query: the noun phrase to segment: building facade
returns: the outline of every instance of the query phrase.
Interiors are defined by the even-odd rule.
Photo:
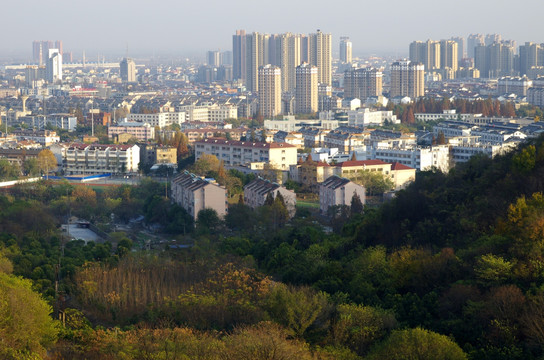
[[[283,199],[290,218],[294,217],[296,210],[296,194],[292,191],[276,183],[258,177],[249,183],[244,188],[244,204],[245,204],[254,209],[264,205],[269,193],[275,199],[280,193]]]
[[[365,188],[363,186],[356,184],[345,178],[342,178],[335,175],[325,180],[320,186],[319,190],[320,210],[322,214],[326,214],[331,206],[350,206],[352,199],[355,195],[358,195],[363,205],[365,204],[366,200]]]
[[[392,98],[400,96],[407,96],[414,100],[425,95],[425,91],[424,82],[425,68],[423,64],[417,63],[413,63],[408,60],[402,60],[393,63],[391,67],[391,76],[390,97]]]
[[[304,63],[296,68],[296,84],[295,95],[296,113],[302,114],[307,113],[314,113],[318,111],[318,70],[316,66],[312,66],[306,63]]]
[[[282,113],[282,101],[281,78],[281,70],[279,67],[268,64],[259,68],[259,104],[260,114],[265,117],[274,117]]]

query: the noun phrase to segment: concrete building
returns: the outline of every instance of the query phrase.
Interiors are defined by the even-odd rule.
[[[254,209],[264,205],[269,193],[275,199],[280,193],[283,198],[286,207],[290,218],[294,217],[296,210],[296,194],[292,191],[276,183],[258,177],[249,183],[244,188],[244,203]]]
[[[321,184],[319,190],[320,208],[321,214],[326,214],[331,206],[350,206],[352,199],[357,194],[364,206],[366,199],[365,189],[363,186],[356,184],[345,178],[342,178],[335,175],[330,177]]]
[[[340,61],[344,63],[351,63],[352,61],[352,43],[349,38],[350,37],[341,37],[340,40]]]
[[[440,69],[451,69],[454,73],[458,68],[458,63],[459,59],[458,54],[458,42],[451,40],[440,40]]]
[[[135,114],[131,113],[127,115],[127,122],[136,122],[142,124],[148,124],[152,127],[157,126],[161,128],[175,124],[181,125],[182,123],[186,121],[186,112],[158,112],[160,113],[142,114]]]
[[[309,61],[311,65],[317,66],[318,70],[318,82],[323,84],[332,85],[332,38],[331,34],[322,33],[319,29],[317,32],[309,35],[308,41]]]
[[[123,134],[127,134],[131,137],[138,139],[140,141],[146,142],[150,140],[154,140],[155,136],[155,130],[153,126],[146,122],[127,122],[120,122],[116,125],[110,125],[108,128],[108,137],[113,138],[117,135]]]
[[[409,58],[411,62],[423,64],[427,71],[437,70],[441,68],[441,46],[440,42],[432,40],[428,40],[425,42],[419,41],[415,41],[410,44],[409,51]]]
[[[238,80],[242,80],[243,83],[245,83],[246,75],[246,35],[245,30],[237,30],[235,35],[233,35],[233,49],[232,53],[233,61],[233,79]]]
[[[46,77],[48,82],[53,83],[58,81],[62,81],[63,75],[62,59],[62,55],[58,49],[48,49],[48,57],[46,65]]]
[[[281,74],[281,68],[268,64],[259,68],[259,109],[261,115],[265,117],[274,117],[280,115],[282,112],[282,107]]]
[[[33,141],[38,143],[44,147],[48,147],[53,144],[60,142],[60,138],[55,131],[45,130],[16,130],[10,133],[10,134],[15,137],[17,141],[23,141],[27,140]]]
[[[221,66],[221,55],[220,51],[208,51],[207,54],[207,62],[208,66],[217,67]]]
[[[185,171],[175,177],[171,182],[171,197],[173,202],[185,209],[192,218],[196,221],[201,210],[208,209],[213,209],[219,217],[223,218],[227,213],[227,190],[213,181],[201,178],[191,173]]]
[[[357,98],[363,101],[371,97],[377,97],[382,95],[383,87],[382,80],[383,82],[383,74],[381,70],[369,67],[365,68],[346,70],[344,73],[344,98]]]
[[[194,143],[195,151],[195,159],[197,160],[204,154],[209,154],[214,155],[227,166],[242,165],[248,165],[252,163],[268,163],[276,169],[288,171],[290,165],[297,163],[297,147],[286,143],[268,143],[241,141],[231,141],[219,138],[208,138],[198,141]]]
[[[528,89],[532,87],[533,82],[525,76],[523,77],[502,77],[498,79],[497,91],[497,95],[507,95],[514,94],[520,97],[524,97],[527,96]]]
[[[467,54],[468,58],[474,58],[475,56],[475,47],[479,45],[484,45],[485,43],[484,36],[481,34],[470,34],[467,39]]]
[[[146,165],[163,164],[177,164],[177,150],[175,147],[158,145],[159,144],[144,144],[137,144],[140,148],[140,161]]]
[[[62,165],[64,174],[69,175],[81,174],[85,175],[113,173],[113,174],[134,173],[138,172],[138,165],[140,161],[140,148],[136,145],[121,145],[101,144],[59,143],[51,146],[50,148]]]
[[[130,58],[124,58],[120,63],[120,76],[123,82],[127,82],[129,83],[136,82],[136,66],[134,61]]]
[[[318,68],[305,63],[296,67],[296,84],[295,95],[296,113],[300,114],[311,113],[316,113],[318,110]]]
[[[390,98],[409,96],[413,100],[425,95],[424,81],[425,69],[424,65],[417,63],[413,63],[408,60],[401,60],[393,63],[391,66],[391,79]]]
[[[351,110],[347,112],[348,118],[348,126],[364,127],[370,125],[383,125],[387,123],[396,124],[400,123],[395,114],[394,116],[392,111],[386,111],[372,110],[368,108],[360,108],[356,110]]]

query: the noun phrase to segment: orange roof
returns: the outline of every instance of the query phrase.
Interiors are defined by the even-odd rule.
[[[394,162],[393,164],[392,162],[392,166],[391,170],[415,170],[414,168],[407,166],[398,162]]]

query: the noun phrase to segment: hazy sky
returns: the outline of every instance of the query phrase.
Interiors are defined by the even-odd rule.
[[[515,39],[518,43],[527,41],[544,42],[544,23],[541,19],[544,3],[540,0],[460,0],[447,2],[438,0],[339,1],[329,0],[279,0],[271,1],[247,0],[210,0],[206,1],[166,0],[143,1],[107,0],[84,1],[76,0],[12,0],[3,2],[0,6],[2,33],[0,37],[0,57],[13,56],[30,59],[32,40],[63,40],[65,51],[72,51],[77,58],[85,49],[88,57],[96,57],[97,53],[122,56],[128,46],[130,56],[143,56],[147,54],[198,55],[212,49],[230,50],[232,46],[232,34],[238,29],[268,33],[311,33],[318,29],[333,34],[333,52],[337,52],[337,45],[339,36],[350,36],[354,54],[382,53],[407,54],[409,43],[414,40],[439,39],[459,35],[466,36],[471,33],[501,33],[504,39]]]

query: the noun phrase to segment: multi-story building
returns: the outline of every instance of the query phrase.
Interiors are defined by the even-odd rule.
[[[383,86],[382,84],[383,74],[381,70],[373,68],[362,68],[358,69],[346,70],[344,74],[344,98],[357,98],[363,101],[371,97],[377,97],[382,95]]]
[[[259,68],[259,109],[261,115],[265,117],[274,117],[282,113],[281,69],[278,67],[268,64]]]
[[[392,98],[400,96],[407,96],[413,99],[424,96],[425,89],[424,88],[424,84],[425,66],[419,63],[413,63],[407,59],[394,62],[391,66],[391,80],[390,97]]]
[[[458,63],[462,61],[463,58],[466,58],[465,39],[464,37],[453,37],[449,40],[455,41],[457,43],[458,53]]]
[[[338,129],[329,132],[325,135],[323,139],[322,146],[328,148],[338,148],[342,152],[351,152],[355,150],[364,146],[365,144],[366,135],[362,129],[358,131],[345,131]]]
[[[245,83],[246,75],[246,35],[245,30],[237,30],[235,35],[233,35],[233,49],[232,53],[233,63],[233,78],[236,80],[241,80]]]
[[[194,143],[195,151],[195,159],[197,160],[204,154],[209,154],[214,155],[227,166],[242,165],[247,165],[253,163],[268,163],[276,169],[283,170],[288,170],[290,165],[297,163],[297,147],[286,143],[266,143],[243,141],[231,141],[219,138],[209,138],[198,141]]]
[[[368,108],[360,108],[356,110],[351,110],[347,112],[348,118],[348,125],[353,126],[362,127],[370,125],[383,125],[387,123],[395,124],[401,122],[397,118],[392,111],[386,111],[372,110]]]
[[[438,145],[436,146],[426,148],[422,147],[381,147],[372,149],[372,153],[371,158],[380,160],[391,163],[397,162],[399,163],[421,171],[429,170],[436,168],[444,172],[450,171],[450,161],[449,146],[445,145]]]
[[[326,214],[331,206],[350,206],[353,198],[356,194],[360,199],[362,204],[365,205],[366,197],[365,188],[361,185],[356,184],[345,178],[334,175],[327,179],[321,184],[319,190],[320,208],[321,214]]]
[[[68,175],[82,174],[84,175],[114,173],[136,173],[138,170],[138,165],[140,161],[140,148],[136,145],[121,145],[101,144],[59,143],[51,146],[50,148],[62,165],[64,173]]]
[[[136,66],[134,61],[130,58],[124,58],[120,63],[120,75],[123,82],[129,82],[127,83],[136,82]]]
[[[108,128],[108,137],[113,138],[117,135],[123,134],[127,134],[131,137],[133,137],[141,141],[146,142],[155,138],[155,128],[146,122],[120,122],[115,125],[110,125]]]
[[[323,33],[318,29],[317,32],[309,35],[308,47],[309,53],[309,63],[312,65],[317,66],[318,70],[318,82],[323,84],[332,85],[332,55],[331,51],[332,47],[332,35]]]
[[[238,107],[234,105],[215,105],[208,107],[208,121],[213,122],[223,122],[228,119],[234,119],[238,118]]]
[[[350,37],[341,37],[340,40],[340,61],[344,63],[351,63],[352,61],[352,43],[349,38]]]
[[[38,65],[45,65],[49,54],[49,49],[58,48],[62,55],[62,41],[56,41],[56,47],[52,41],[33,41],[33,62]]]
[[[458,51],[459,51],[457,42],[452,40],[440,40],[440,65],[441,69],[450,69],[455,72],[458,68],[458,60],[459,62]]]
[[[186,112],[157,112],[159,113],[145,114],[135,114],[131,113],[127,115],[127,121],[132,122],[145,123],[150,125],[153,127],[157,126],[161,128],[175,124],[182,125],[180,124],[186,121]]]
[[[490,78],[496,78],[502,76],[509,76],[514,75],[514,48],[509,44],[496,42],[489,45],[479,45],[475,47],[475,66],[480,72],[481,77]]]
[[[264,206],[269,193],[275,199],[280,194],[283,199],[290,218],[294,216],[296,211],[296,194],[292,191],[276,183],[258,177],[249,183],[244,188],[244,204],[254,209],[261,206]]]
[[[212,51],[208,51],[207,54],[207,62],[208,66],[218,67],[223,64],[221,64],[221,55],[220,51],[216,50]]]
[[[177,149],[174,147],[155,144],[138,144],[140,148],[140,162],[141,162],[147,165],[162,164],[177,164]]]
[[[46,74],[47,80],[51,83],[58,81],[62,81],[63,76],[62,63],[62,55],[58,49],[51,49],[51,47],[48,51],[48,57],[46,65]]]
[[[11,131],[11,135],[15,136],[18,141],[28,140],[37,142],[44,147],[48,147],[53,144],[60,142],[60,138],[55,131],[45,130],[16,130],[12,132]]]
[[[227,190],[213,181],[201,178],[191,173],[185,171],[175,177],[171,182],[171,197],[173,202],[184,208],[191,217],[196,221],[198,217],[199,212],[205,209],[213,209],[219,217],[224,217],[227,213]]]
[[[296,67],[296,86],[295,93],[296,113],[302,114],[305,113],[314,113],[318,111],[318,70],[316,66],[312,66],[306,63]]]
[[[259,92],[259,68],[268,64],[269,64],[268,57],[269,41],[270,35],[254,32],[254,33],[246,35],[246,39],[245,43],[246,49],[246,87],[248,91]]]
[[[441,46],[440,42],[432,40],[428,40],[425,42],[419,41],[415,41],[410,44],[409,51],[409,58],[411,62],[423,64],[428,71],[437,70],[441,68]]]
[[[533,69],[543,67],[544,65],[544,44],[540,44],[529,42],[527,42],[519,47],[520,74],[521,76],[525,75],[529,76],[529,75]]]
[[[504,95],[515,94],[520,97],[524,97],[527,96],[528,89],[533,86],[531,85],[534,83],[525,76],[523,77],[502,77],[498,79],[497,92],[498,95]]]
[[[471,34],[468,36],[467,43],[467,54],[468,58],[474,58],[475,56],[475,47],[479,45],[484,45],[485,43],[484,36],[481,34]]]

